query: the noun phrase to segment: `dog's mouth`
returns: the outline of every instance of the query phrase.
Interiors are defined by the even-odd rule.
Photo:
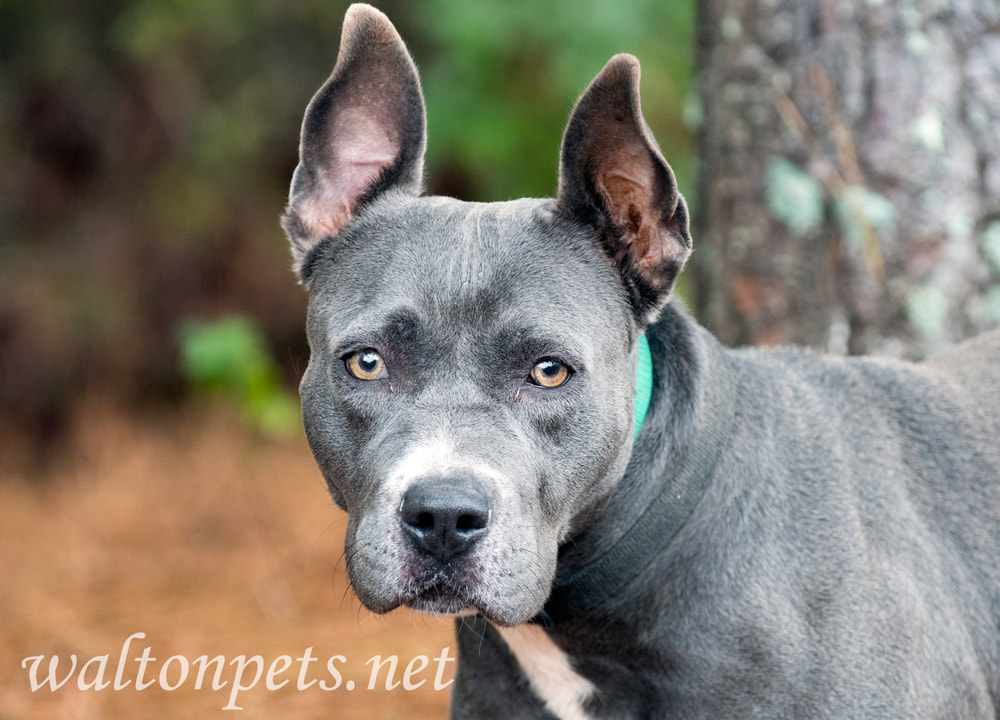
[[[505,590],[482,582],[477,573],[465,567],[465,572],[439,568],[428,570],[422,577],[411,569],[395,579],[383,578],[384,583],[352,582],[356,594],[366,608],[378,614],[388,613],[401,607],[440,617],[460,617],[478,614],[495,625],[514,626],[536,615],[545,598],[535,592],[527,597],[519,597],[517,592],[526,592],[525,586]]]
[[[405,605],[417,611],[438,615],[458,616],[476,613],[480,611],[469,589],[456,584],[452,581],[445,577],[439,576],[426,585],[423,589],[404,601]]]

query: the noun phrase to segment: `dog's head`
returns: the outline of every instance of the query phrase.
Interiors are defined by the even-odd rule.
[[[307,107],[285,221],[297,271],[310,296],[307,329],[312,355],[300,386],[307,437],[336,502],[350,514],[345,548],[349,578],[363,604],[380,613],[405,605],[429,612],[455,614],[477,611],[497,624],[513,625],[535,616],[550,593],[559,545],[585,524],[623,476],[631,451],[637,337],[667,299],[690,250],[686,205],[639,109],[637,60],[623,54],[612,59],[577,102],[563,138],[557,199],[478,204],[420,195],[426,120],[419,79],[405,46],[386,17],[371,7],[355,4],[346,15],[337,66]]]

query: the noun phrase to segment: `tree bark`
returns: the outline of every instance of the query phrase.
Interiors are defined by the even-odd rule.
[[[701,121],[693,270],[695,312],[726,344],[800,343],[839,352],[920,356],[1000,322],[1000,4],[993,0],[705,0],[699,3],[697,52]]]

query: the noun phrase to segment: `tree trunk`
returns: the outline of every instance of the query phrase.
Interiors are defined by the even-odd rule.
[[[700,169],[695,211],[694,300],[696,315],[727,344],[796,342],[839,352],[920,356],[1000,322],[1000,4],[993,0],[705,0],[699,3],[698,36],[699,91],[701,100]]]

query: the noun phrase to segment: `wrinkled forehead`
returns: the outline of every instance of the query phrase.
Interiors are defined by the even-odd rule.
[[[342,326],[375,322],[378,317],[403,311],[441,330],[465,334],[491,325],[536,326],[569,337],[598,333],[616,344],[628,335],[630,316],[622,288],[609,261],[600,252],[589,233],[554,213],[550,201],[522,200],[505,203],[473,204],[445,198],[393,198],[377,203],[315,260],[313,296],[326,320]]]

